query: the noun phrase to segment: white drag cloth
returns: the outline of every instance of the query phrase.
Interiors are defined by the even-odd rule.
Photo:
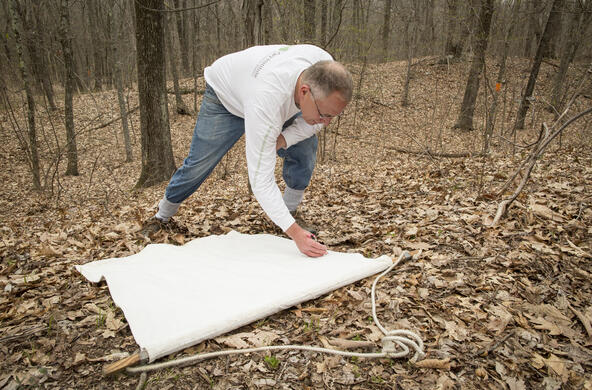
[[[266,234],[256,235],[241,234],[233,231],[223,236],[211,236],[194,240],[182,246],[163,244],[151,244],[135,255],[96,261],[75,267],[90,281],[95,283],[105,278],[115,304],[122,309],[135,339],[139,346],[147,351],[150,361],[227,332],[338,288],[382,271],[393,263],[388,256],[372,259],[365,258],[361,254],[332,252],[320,258],[310,258],[300,253],[291,240]]]

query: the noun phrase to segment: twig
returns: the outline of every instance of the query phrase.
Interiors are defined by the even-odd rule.
[[[498,341],[487,348],[485,348],[478,352],[477,355],[484,357],[495,350],[496,349],[502,344],[506,342],[509,338],[515,334],[515,329],[512,329],[508,334]]]
[[[571,247],[582,254],[584,257],[591,258],[592,260],[592,254],[590,254],[586,252],[582,249],[577,246],[568,239],[567,240],[567,241],[570,247]]]
[[[13,341],[36,333],[45,329],[47,329],[47,325],[37,325],[32,328],[27,330],[22,333],[15,335],[7,336],[0,338],[0,343],[7,341]]]

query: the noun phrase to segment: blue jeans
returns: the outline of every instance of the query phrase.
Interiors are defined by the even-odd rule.
[[[197,190],[224,156],[241,137],[244,133],[244,119],[236,116],[227,111],[220,101],[211,87],[207,84],[196,124],[189,152],[182,165],[173,175],[166,189],[165,196],[168,201],[174,203],[181,203]],[[284,159],[283,166],[283,179],[288,187],[298,190],[303,190],[309,185],[316,161],[316,154],[318,143],[318,139],[316,135],[287,148],[279,150],[278,155]],[[283,124],[284,129],[291,124],[300,112]]]

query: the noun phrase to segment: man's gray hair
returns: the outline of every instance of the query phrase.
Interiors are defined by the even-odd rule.
[[[317,62],[305,70],[302,74],[301,83],[309,85],[314,91],[313,94],[320,94],[319,98],[324,98],[337,91],[346,102],[350,102],[352,97],[353,85],[352,77],[349,71],[340,63],[336,61],[327,60]]]

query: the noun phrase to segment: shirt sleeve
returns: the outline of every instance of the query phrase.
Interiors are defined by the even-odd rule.
[[[323,128],[323,124],[311,125],[307,124],[305,120],[300,116],[295,119],[293,123],[285,129],[282,133],[285,139],[287,144],[286,149],[295,144],[314,135]]]
[[[246,156],[249,178],[254,195],[264,211],[275,224],[285,231],[295,222],[284,203],[281,192],[275,179],[276,147],[277,138],[281,132],[282,124],[279,109],[281,102],[281,92],[274,91],[272,86],[254,92],[245,107],[245,128]]]

